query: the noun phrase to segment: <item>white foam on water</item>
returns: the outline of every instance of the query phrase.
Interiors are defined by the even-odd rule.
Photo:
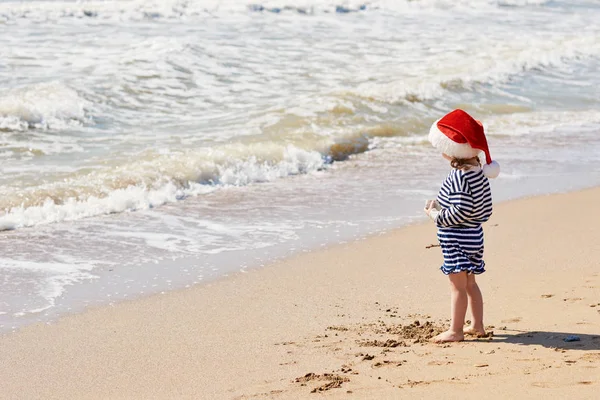
[[[14,18],[48,19],[71,18],[88,18],[134,20],[144,19],[149,20],[192,17],[200,15],[245,14],[249,12],[262,12],[278,14],[290,13],[304,15],[311,15],[317,13],[346,13],[377,10],[386,10],[403,11],[415,9],[440,8],[484,9],[509,6],[514,7],[542,6],[553,2],[548,0],[377,0],[210,0],[191,2],[184,0],[136,0],[116,1],[85,0],[76,2],[70,1],[38,1],[4,2],[0,3],[0,18],[7,20]]]
[[[159,232],[153,231],[156,227],[152,222],[145,225],[145,230],[124,229],[107,232],[103,235],[109,240],[113,238],[150,249],[163,257],[170,256],[179,258],[183,255],[197,256],[198,254],[213,255],[234,251],[254,250],[270,247],[284,240],[290,240],[294,238],[294,232],[298,229],[300,224],[266,221],[262,223],[238,223],[218,224],[212,221],[195,218],[176,217],[161,213],[157,217],[159,221],[172,220],[178,221],[178,227],[165,227]],[[188,223],[184,225],[180,223],[187,220]]]
[[[69,221],[101,215],[153,208],[189,197],[206,194],[223,187],[248,185],[263,182],[268,182],[289,176],[316,172],[328,166],[326,155],[333,147],[325,141],[311,143],[318,148],[309,150],[273,143],[235,144],[214,148],[176,152],[167,151],[144,154],[126,164],[84,174],[73,174],[70,178],[31,189],[18,197],[9,192],[3,194],[5,213],[0,216],[0,231],[64,221]],[[554,134],[559,138],[579,133],[592,132],[600,126],[600,113],[594,110],[556,112],[532,112],[492,115],[485,118],[484,123],[489,136],[521,136],[544,137],[549,144]],[[428,146],[426,135],[402,137],[375,137],[360,145],[360,149],[410,148],[416,146]],[[348,154],[353,154],[358,142],[352,142],[342,149]],[[29,204],[20,205],[23,197],[28,198]]]
[[[519,113],[500,115],[495,115],[487,117],[484,123],[487,132],[491,135],[522,136],[542,137],[547,138],[551,136],[555,136],[559,138],[569,137],[575,140],[578,133],[595,132],[600,131],[600,111],[596,110],[581,110],[577,111],[555,111]]]
[[[34,292],[29,294],[26,302],[28,307],[14,313],[14,316],[21,317],[27,314],[37,314],[54,307],[57,298],[63,295],[66,287],[87,280],[95,279],[95,276],[91,272],[94,267],[89,263],[78,263],[74,264],[66,262],[41,262],[3,258],[0,258],[0,271],[6,275],[16,274],[35,277],[35,287]],[[3,296],[10,295],[11,287],[6,287]]]
[[[6,207],[6,212],[0,218],[0,230],[8,230],[63,221],[70,221],[93,216],[152,208],[168,203],[172,203],[187,197],[208,193],[220,186],[243,186],[258,182],[265,182],[292,175],[314,172],[326,166],[323,156],[318,152],[299,149],[291,146],[267,149],[267,154],[279,153],[279,159],[261,160],[255,156],[245,159],[230,158],[235,150],[248,150],[248,147],[233,146],[228,153],[220,153],[213,150],[163,156],[137,162],[110,171],[108,177],[101,172],[79,178],[82,183],[67,182],[67,187],[63,189],[59,181],[55,193],[64,193],[62,198],[46,197],[53,192],[46,188],[32,193],[39,198],[30,206],[16,206]],[[106,190],[102,187],[108,182],[123,179],[124,187]],[[73,188],[81,185],[82,189],[78,196],[73,196]],[[105,190],[103,197],[88,193]],[[120,173],[122,169],[126,169],[129,175],[124,176]],[[140,183],[136,184],[126,184],[131,181]],[[145,184],[146,179],[152,183]]]
[[[53,82],[26,86],[0,93],[0,130],[23,131],[33,127],[40,129],[61,129],[80,126],[85,119],[85,109],[87,102],[78,96],[77,91],[57,82]]]
[[[458,51],[449,51],[442,45],[432,43],[430,47],[412,49],[413,57],[428,60],[420,65],[410,65],[410,75],[406,76],[407,65],[400,63],[388,67],[388,80],[383,82],[368,82],[360,85],[352,92],[357,95],[389,103],[407,100],[411,102],[437,99],[441,98],[451,90],[471,90],[478,84],[497,85],[524,71],[542,68],[549,68],[568,71],[572,68],[570,63],[583,57],[593,57],[600,53],[600,43],[597,31],[579,33],[575,35],[528,35],[527,40],[501,41],[502,32],[498,32],[485,39],[471,42],[470,38],[477,34],[478,26],[472,26],[457,32],[448,32],[460,43]],[[405,42],[397,46],[400,54],[410,53],[414,43]]]

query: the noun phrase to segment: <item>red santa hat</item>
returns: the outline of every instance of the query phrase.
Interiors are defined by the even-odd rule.
[[[481,123],[473,118],[463,110],[458,109],[449,113],[434,123],[431,128],[429,134],[429,140],[434,147],[450,157],[461,158],[472,158],[484,151],[487,163],[483,166],[483,174],[489,178],[496,178],[500,172],[500,167],[498,163],[492,160],[483,127]]]

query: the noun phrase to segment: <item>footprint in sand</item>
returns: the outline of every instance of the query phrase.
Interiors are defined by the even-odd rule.
[[[512,318],[500,321],[503,323],[516,323],[521,321],[523,319],[520,317],[516,317]]]
[[[426,365],[433,366],[440,366],[452,364],[454,363],[451,361],[439,361],[433,360],[435,361],[431,361]]]
[[[533,382],[531,385],[535,387],[546,388],[550,388],[551,386],[551,384],[547,382]]]
[[[596,362],[600,362],[600,353],[588,353],[579,358],[581,359],[580,360],[594,363]]]

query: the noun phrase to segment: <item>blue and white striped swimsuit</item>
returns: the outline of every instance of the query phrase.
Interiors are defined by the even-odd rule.
[[[483,173],[481,169],[472,169],[467,171],[453,169],[443,183],[437,198],[442,209],[435,220],[438,230],[438,239],[443,253],[444,263],[441,268],[442,272],[446,275],[465,271],[469,274],[480,274],[485,272],[483,231],[481,224],[489,219],[492,214],[492,198],[488,179]]]

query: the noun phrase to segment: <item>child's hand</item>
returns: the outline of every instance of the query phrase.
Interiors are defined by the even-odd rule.
[[[426,203],[424,210],[427,215],[433,220],[435,221],[439,212],[441,208],[441,207],[437,201],[438,200],[427,200]]]
[[[424,210],[427,215],[429,215],[430,212],[434,205],[434,200],[427,200],[425,206]]]

